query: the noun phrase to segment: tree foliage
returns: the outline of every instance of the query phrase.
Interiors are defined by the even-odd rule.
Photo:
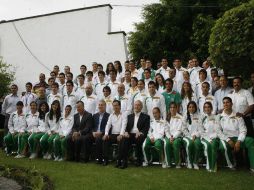
[[[11,71],[11,65],[4,63],[3,59],[4,58],[0,57],[0,82],[1,80],[0,85],[0,98],[4,96],[8,93],[9,93],[9,87],[12,82],[13,82],[14,78],[14,73],[15,72]]]
[[[216,65],[220,66],[230,74],[233,75],[241,75],[247,78],[254,69],[254,1],[249,2],[241,5],[226,12],[221,18],[217,20],[215,26],[213,27],[209,42],[209,51],[212,59]]]
[[[166,57],[171,61],[177,57],[187,61],[191,56],[195,55],[203,60],[209,55],[208,50],[208,41],[211,33],[211,29],[214,25],[215,21],[227,10],[231,8],[239,5],[249,0],[236,0],[232,1],[224,0],[161,0],[160,3],[145,6],[142,12],[144,22],[136,23],[135,26],[135,31],[130,33],[129,42],[129,49],[132,56],[136,60],[137,60],[146,55],[155,62],[160,60],[162,57]]]

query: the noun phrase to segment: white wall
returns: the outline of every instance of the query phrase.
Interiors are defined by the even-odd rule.
[[[49,76],[49,72],[48,68],[52,69],[55,64],[59,65],[62,71],[65,65],[69,65],[74,75],[78,74],[80,65],[85,64],[90,70],[92,61],[100,62],[105,67],[108,62],[116,60],[125,61],[127,56],[125,37],[123,33],[111,34],[107,34],[111,29],[111,6],[103,6],[89,9],[85,9],[46,16],[32,18],[10,22],[0,24],[0,55],[3,56],[5,61],[15,67],[16,71],[16,82],[20,87],[20,91],[24,89],[24,84],[29,81],[34,82],[38,81],[38,75],[42,72]],[[14,24],[28,47],[32,52],[47,68],[40,64],[31,54],[24,45],[15,29]]]

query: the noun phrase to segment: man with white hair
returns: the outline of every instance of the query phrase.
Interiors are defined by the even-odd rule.
[[[127,115],[131,113],[132,111],[132,98],[125,94],[125,88],[124,83],[123,85],[122,83],[118,85],[118,90],[117,88],[118,94],[114,99],[119,100],[121,103],[121,112],[126,114]]]

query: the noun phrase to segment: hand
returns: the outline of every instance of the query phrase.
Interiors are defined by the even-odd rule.
[[[195,141],[196,137],[196,135],[193,135],[192,140]]]
[[[72,136],[72,139],[73,141],[77,139],[80,135],[80,133],[78,132],[74,132]]]
[[[120,140],[121,142],[121,140],[123,136],[122,135],[118,135],[117,138],[118,143]]]
[[[235,152],[239,152],[241,143],[242,142],[238,141],[235,143],[234,150]]]
[[[174,138],[172,136],[170,139],[170,143],[172,144],[174,140]]]
[[[136,139],[140,136],[144,134],[140,132],[137,132],[135,137]]]
[[[125,138],[129,138],[130,136],[128,132],[125,132],[124,135]]]
[[[229,140],[228,143],[232,149],[233,148],[234,148],[235,145],[233,141],[231,140]]]
[[[93,132],[93,137],[96,138],[100,137],[102,134],[102,132]]]
[[[102,139],[105,141],[105,140],[109,139],[109,136],[108,135],[104,135]]]
[[[66,136],[60,135],[60,137],[61,139],[65,137]]]
[[[154,137],[151,137],[150,139],[153,144],[155,141]]]

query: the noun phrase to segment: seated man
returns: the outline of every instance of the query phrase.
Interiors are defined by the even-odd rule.
[[[121,167],[122,168],[126,168],[127,166],[127,162],[128,154],[131,144],[136,144],[136,148],[137,156],[136,166],[141,166],[142,164],[143,157],[142,148],[143,143],[147,135],[148,131],[150,127],[150,116],[141,112],[143,105],[141,101],[137,100],[134,104],[134,113],[129,115],[128,115],[126,124],[125,129],[123,141],[123,151],[120,151],[125,155],[121,156],[123,157],[123,163]]]
[[[78,162],[80,161],[80,157],[81,149],[84,156],[84,160],[85,162],[89,161],[89,154],[87,154],[87,150],[86,146],[90,140],[92,133],[92,129],[93,121],[92,114],[88,113],[84,108],[84,104],[81,100],[76,103],[77,111],[78,113],[74,115],[74,123],[71,132],[67,138],[67,145],[68,153],[69,151],[71,158],[69,159],[73,160],[73,159]]]
[[[233,161],[233,152],[237,152],[242,148],[247,148],[250,165],[250,168],[251,172],[254,172],[254,139],[251,137],[246,137],[247,131],[247,130],[246,126],[242,117],[236,115],[232,108],[233,105],[232,100],[230,97],[224,97],[223,100],[223,105],[224,109],[221,115],[220,116],[220,123],[221,129],[218,134],[220,139],[220,144],[219,148],[225,155],[226,160],[229,168],[234,169],[235,164]]]
[[[98,159],[97,162],[98,164],[102,164],[103,157],[102,154],[102,138],[105,132],[105,128],[110,114],[106,112],[106,103],[104,100],[100,100],[98,104],[98,110],[100,111],[93,115],[93,128],[92,132],[93,136],[93,141],[95,141],[96,147],[96,158]]]

